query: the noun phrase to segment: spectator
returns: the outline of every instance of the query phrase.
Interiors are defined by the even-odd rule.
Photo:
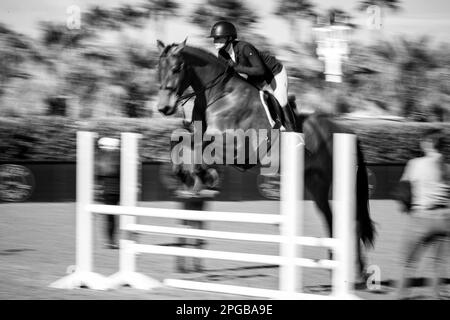
[[[397,295],[401,299],[407,298],[408,294],[409,281],[415,270],[420,257],[427,247],[434,247],[433,258],[434,276],[433,280],[434,298],[440,298],[440,278],[446,270],[446,260],[448,256],[448,246],[450,231],[449,180],[449,170],[442,154],[443,136],[440,130],[434,129],[427,132],[420,143],[425,156],[410,160],[407,164],[401,179],[410,183],[412,199],[411,208],[406,217],[405,234],[403,241],[403,247],[404,253],[403,258],[402,275]]]
[[[108,205],[119,205],[120,199],[120,140],[113,138],[103,137],[98,141],[99,155],[96,164],[96,174],[98,183],[101,190],[101,202]],[[117,232],[118,226],[118,216],[114,215],[106,215],[106,234],[107,242],[105,245],[107,248],[116,249],[118,248]]]

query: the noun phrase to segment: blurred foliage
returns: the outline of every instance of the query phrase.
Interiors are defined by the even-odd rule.
[[[240,34],[253,24],[257,22],[258,18],[255,12],[250,9],[246,6],[244,1],[238,0],[206,0],[205,3],[199,4],[194,13],[191,19],[192,23],[199,25],[207,31],[208,35],[211,28],[214,23],[220,20],[224,20],[233,21],[237,28]]]
[[[170,0],[146,0],[142,7],[146,9],[150,14],[150,16],[154,15],[158,16],[171,15],[175,15],[178,13],[179,5],[177,2]]]
[[[31,117],[26,119],[0,119],[0,161],[15,161],[19,160],[30,161],[75,161],[76,153],[76,131],[90,131],[95,132],[100,136],[119,137],[121,132],[134,132],[143,134],[141,142],[142,150],[141,155],[145,161],[159,161],[169,159],[170,139],[171,132],[182,125],[178,119],[160,121],[162,119],[129,119],[123,118],[119,119],[103,118],[88,121],[71,119],[64,117]]]
[[[142,134],[140,153],[143,161],[168,161],[170,154],[170,136],[174,130],[181,127],[181,121],[177,119],[120,119],[102,118],[85,121],[79,121],[62,117],[32,117],[25,119],[0,119],[0,161],[75,161],[76,131],[82,130],[96,132],[99,137],[106,136],[119,138],[120,132],[134,132]],[[356,133],[361,141],[365,158],[368,163],[375,164],[404,163],[410,159],[421,155],[419,141],[424,132],[431,128],[442,128],[448,138],[450,134],[450,123],[426,123],[398,122],[378,120],[347,120],[341,119],[336,122]],[[450,142],[447,137],[444,151],[447,161],[450,161]]]
[[[299,41],[298,32],[298,19],[315,19],[317,15],[315,9],[315,5],[311,1],[307,0],[281,0],[276,8],[274,14],[282,17],[287,20],[290,28],[290,32],[293,42],[295,43]]]
[[[314,46],[308,47],[298,56],[297,60],[285,63],[290,77],[290,91],[297,95],[297,99],[302,109],[341,113],[365,113],[375,116],[393,115],[403,117],[411,121],[429,122],[438,121],[450,121],[450,60],[447,53],[450,48],[448,44],[432,45],[427,38],[409,40],[401,39],[381,40],[369,45],[355,43],[350,46],[349,59],[343,62],[343,82],[339,84],[325,82],[323,74],[323,64],[314,58]]]
[[[430,129],[439,128],[443,130],[443,134],[446,138],[444,144],[444,153],[447,162],[450,162],[450,140],[447,138],[450,137],[450,123],[429,123],[407,122],[401,122],[381,120],[338,120],[337,122],[356,133],[362,144],[363,151],[365,158],[368,163],[388,164],[391,163],[404,163],[409,159],[423,155],[419,143],[425,132]]]
[[[357,25],[351,22],[354,18],[353,16],[346,11],[340,8],[334,7],[332,7],[325,11],[324,16],[321,20],[326,20],[324,19],[328,18],[330,24],[336,24],[345,25],[349,27],[354,29],[358,27]]]
[[[308,0],[281,0],[278,5],[274,14],[283,16],[286,15],[293,15],[297,17],[310,17],[315,15],[314,7],[315,7],[314,3]]]
[[[192,13],[181,13],[179,2],[166,0],[146,0],[136,5],[125,4],[114,8],[92,7],[83,13],[83,24],[80,30],[70,30],[65,25],[47,22],[41,24],[41,37],[37,40],[18,33],[0,24],[0,117],[25,117],[62,114],[71,119],[82,119],[104,117],[130,117],[147,118],[152,117],[158,84],[155,78],[158,54],[155,46],[146,46],[145,42],[127,37],[127,32],[148,27],[150,23],[156,23],[160,33],[164,32],[165,16],[181,16],[199,26],[208,34],[213,23],[221,19],[227,19],[237,23],[240,38],[249,41],[262,50],[268,50],[282,58],[288,72],[290,91],[296,95],[300,111],[322,111],[336,113],[366,113],[372,115],[397,115],[412,121],[450,121],[450,61],[448,44],[435,45],[427,38],[408,40],[400,38],[386,40],[382,37],[368,45],[351,42],[349,58],[343,65],[343,84],[325,83],[323,72],[323,62],[317,59],[315,43],[310,40],[306,41],[299,47],[274,48],[267,39],[255,29],[260,17],[242,0],[202,0]],[[281,0],[273,13],[286,19],[292,27],[291,33],[299,30],[293,26],[300,20],[319,16],[313,1]],[[389,9],[399,9],[401,2],[392,0],[359,1],[361,11],[373,4]],[[351,17],[347,13],[338,8],[325,10],[327,16]],[[107,42],[113,37],[115,41]]]
[[[383,8],[387,8],[394,11],[400,10],[400,5],[401,1],[399,0],[360,0],[357,9],[362,10],[366,10],[368,6],[376,5]]]
[[[42,42],[45,46],[50,47],[55,46],[55,49],[57,49],[56,47],[70,48],[74,48],[79,47],[83,45],[83,40],[93,36],[93,32],[87,28],[75,29],[69,29],[63,24],[59,24],[48,22],[41,23],[42,37]]]

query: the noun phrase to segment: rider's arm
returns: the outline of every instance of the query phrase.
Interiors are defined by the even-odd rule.
[[[226,63],[231,59],[231,58],[227,52],[225,50],[221,49],[218,52],[218,56],[219,60],[221,60]]]
[[[244,54],[248,59],[249,63],[251,66],[250,67],[239,65],[237,65],[233,68],[239,73],[244,73],[250,76],[263,76],[265,73],[264,65],[261,59],[255,49],[249,46],[245,46],[243,50],[244,50]]]
[[[408,161],[404,168],[403,174],[402,175],[400,179],[400,181],[410,181],[411,179],[411,169],[413,161],[414,160],[409,160],[411,161]]]

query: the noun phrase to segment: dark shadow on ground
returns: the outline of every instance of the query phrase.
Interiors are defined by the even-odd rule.
[[[4,256],[13,255],[19,254],[25,252],[29,252],[36,251],[35,249],[21,248],[19,249],[8,249],[0,251],[0,256]]]

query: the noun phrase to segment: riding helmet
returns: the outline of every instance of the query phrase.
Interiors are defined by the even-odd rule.
[[[235,26],[231,23],[227,21],[219,21],[213,25],[212,30],[211,28],[210,38],[224,37],[231,37],[234,39],[238,38],[237,37],[237,31]]]

